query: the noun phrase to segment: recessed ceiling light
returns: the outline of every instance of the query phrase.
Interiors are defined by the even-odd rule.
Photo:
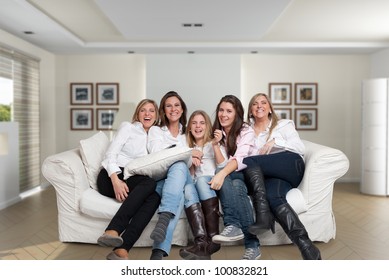
[[[32,31],[24,31],[24,34],[31,35],[35,33]]]
[[[201,23],[196,23],[195,22],[194,27],[201,27],[204,25]]]
[[[190,23],[183,23],[182,26],[185,27],[190,27],[193,25]]]
[[[136,52],[134,51],[128,51],[129,54],[134,54]]]
[[[190,54],[194,54],[196,52],[194,51],[189,51],[186,53]]]
[[[257,54],[259,52],[257,51],[251,51],[252,54]]]

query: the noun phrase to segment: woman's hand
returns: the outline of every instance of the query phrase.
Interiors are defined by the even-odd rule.
[[[129,189],[125,182],[119,179],[116,173],[115,173],[111,175],[111,179],[113,186],[114,191],[116,199],[117,200],[120,202],[122,202],[126,199],[128,195]]]
[[[214,190],[220,190],[224,182],[225,177],[223,173],[221,172],[219,172],[215,174],[209,183],[210,184],[210,188]]]
[[[265,155],[269,154],[273,147],[275,143],[275,139],[271,139],[273,140],[268,141],[263,147],[259,149],[259,154],[261,155]]]
[[[217,145],[221,140],[223,136],[222,131],[218,129],[217,128],[214,132],[214,138],[212,140],[212,145]]]

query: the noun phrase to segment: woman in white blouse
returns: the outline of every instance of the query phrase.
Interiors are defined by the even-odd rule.
[[[144,99],[137,106],[131,122],[123,122],[115,135],[106,152],[102,165],[103,167],[100,172],[97,179],[97,184],[99,192],[106,196],[114,198],[122,204],[107,227],[104,234],[97,241],[99,245],[107,247],[114,247],[113,251],[107,255],[107,259],[114,260],[123,260],[128,259],[128,253],[138,239],[149,222],[157,209],[160,201],[160,195],[155,191],[156,183],[152,178],[146,176],[136,175],[130,177],[126,180],[123,179],[123,170],[127,163],[136,158],[144,156],[148,154],[146,145],[148,136],[148,131],[158,121],[158,107],[154,100]]]
[[[248,109],[247,117],[256,134],[255,147],[257,151],[257,155],[251,156],[244,159],[242,162],[248,166],[244,171],[246,185],[251,190],[256,216],[256,223],[252,225],[249,229],[251,233],[256,234],[271,227],[274,233],[274,219],[272,213],[293,243],[297,245],[302,255],[303,259],[321,259],[320,252],[317,247],[313,245],[304,226],[300,221],[298,216],[287,202],[286,197],[287,192],[293,188],[297,188],[303,178],[305,167],[303,155],[305,151],[305,147],[301,140],[292,120],[281,119],[279,120],[267,95],[263,93],[258,93],[251,98]]]
[[[152,252],[150,259],[155,260],[159,260],[169,255],[174,231],[184,206],[184,189],[189,188],[194,189],[193,181],[189,172],[189,168],[185,162],[180,161],[171,165],[168,170],[166,178],[157,182],[156,191],[161,195],[161,202],[158,210],[159,218],[155,227],[150,236],[154,241]],[[185,137],[187,117],[187,108],[185,103],[178,93],[174,91],[170,91],[162,97],[159,110],[160,118],[160,125],[150,128],[147,147],[150,153],[158,152],[160,150],[175,146],[187,146],[186,137]],[[193,155],[198,157],[200,153],[194,150]]]

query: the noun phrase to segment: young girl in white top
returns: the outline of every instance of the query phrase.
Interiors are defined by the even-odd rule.
[[[201,110],[197,110],[191,114],[188,123],[188,129],[186,133],[188,145],[192,148],[201,152],[200,157],[194,157],[192,161],[192,165],[190,169],[195,183],[196,189],[185,187],[185,210],[194,238],[194,245],[180,250],[180,256],[185,259],[191,260],[202,259],[210,259],[211,255],[220,249],[220,244],[212,243],[212,237],[219,233],[219,201],[214,190],[210,189],[210,182],[215,173],[217,167],[222,167],[226,162],[226,154],[224,149],[219,143],[222,136],[220,132],[212,133],[212,123],[207,113]]]

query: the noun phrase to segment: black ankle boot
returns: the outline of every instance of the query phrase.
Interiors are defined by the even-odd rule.
[[[319,250],[312,242],[309,238],[308,233],[305,228],[301,221],[299,220],[298,216],[288,203],[286,203],[277,207],[274,212],[277,220],[285,232],[294,244],[298,246],[299,249],[304,260],[321,260],[321,255]]]
[[[269,207],[268,202],[266,198],[266,193],[264,177],[260,167],[251,167],[243,170],[246,185],[251,195],[256,218],[254,224],[250,226],[248,231],[252,234],[256,235],[269,229],[271,229],[273,233],[275,232],[274,225],[274,217]]]

